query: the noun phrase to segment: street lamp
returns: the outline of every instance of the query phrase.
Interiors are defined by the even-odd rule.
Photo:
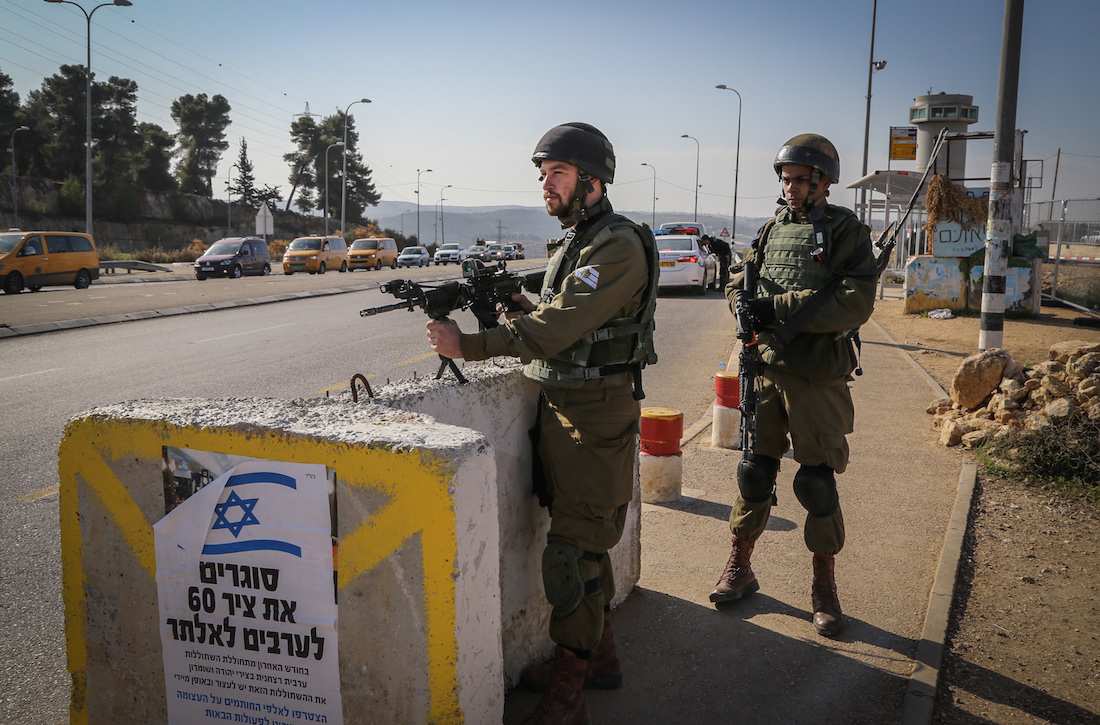
[[[329,172],[328,168],[329,152],[333,147],[346,147],[344,142],[340,141],[328,146],[325,155],[325,195],[324,199],[325,237],[329,234],[328,218],[329,206]]]
[[[698,193],[699,185],[698,181],[699,169],[699,164],[700,146],[698,140],[694,137],[684,133],[681,138],[689,138],[695,141],[697,145],[697,161],[696,170],[695,193],[695,208],[693,221],[697,222],[698,200]]]
[[[416,191],[417,199],[417,244],[421,244],[420,219],[420,174],[425,173],[432,172],[432,169],[425,169],[423,170],[417,169],[417,187]]]
[[[656,192],[656,175],[655,168],[642,161],[641,165],[649,167],[653,175],[653,206],[651,218],[651,228],[655,227],[655,214]]]
[[[14,142],[15,134],[21,131],[31,131],[28,126],[24,125],[15,129],[11,135],[11,144],[9,150],[11,154],[12,176],[12,191],[14,222],[14,226],[17,230],[19,226],[18,215],[18,204],[15,149]]]
[[[345,214],[346,204],[347,176],[347,138],[348,116],[351,106],[360,103],[368,104],[372,102],[369,99],[363,98],[349,104],[345,111],[344,120],[344,134],[343,143],[344,147],[343,154],[342,181],[341,210],[341,225],[340,230],[341,238],[345,234],[346,224],[346,218]],[[327,150],[326,152],[326,164],[327,162]]]
[[[738,183],[739,171],[739,153],[741,129],[741,116],[742,100],[739,92],[734,89],[723,84],[718,84],[715,88],[731,91],[735,93],[739,99],[738,110],[738,122],[737,137],[735,157],[735,179],[733,209],[733,215],[731,233],[731,241],[735,243],[736,237],[737,211]]]
[[[440,200],[439,204],[440,216],[440,235],[443,239],[443,243],[445,243],[445,235],[443,227],[443,208],[442,204],[445,199],[443,197],[443,192],[446,188],[450,188],[453,186],[449,184],[441,188],[440,193]],[[420,241],[418,237],[418,245]]]
[[[877,10],[877,0],[873,1],[873,6],[870,51],[870,57],[868,71],[868,78],[866,102],[865,131],[863,149],[862,178],[867,176],[868,170],[869,128],[870,120],[873,75],[875,71],[883,69],[887,61],[874,61],[874,45]],[[869,224],[870,215],[867,206],[867,190],[864,186],[861,190],[861,219],[865,224]]]
[[[86,233],[92,235],[92,211],[93,207],[92,192],[92,182],[93,178],[92,165],[92,82],[91,59],[91,18],[95,11],[102,7],[113,5],[124,7],[133,5],[129,0],[115,0],[95,6],[90,12],[77,3],[70,0],[44,0],[49,3],[75,5],[86,16],[87,24],[87,51],[86,80]]]

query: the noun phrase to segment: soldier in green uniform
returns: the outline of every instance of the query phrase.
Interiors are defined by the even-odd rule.
[[[834,558],[844,545],[845,530],[835,476],[846,469],[849,453],[846,436],[854,430],[854,408],[848,385],[858,365],[858,328],[868,320],[872,311],[877,278],[868,229],[850,210],[827,203],[828,187],[839,180],[840,162],[836,148],[821,135],[803,134],[789,140],[779,151],[773,165],[785,191],[777,215],[762,228],[747,257],[760,270],[755,299],[751,303],[752,327],[757,333],[760,368],[755,446],[744,452],[736,473],[739,493],[731,513],[732,553],[710,600],[716,604],[736,600],[761,588],[749,562],[756,540],[763,533],[775,500],[775,484],[782,456],[791,448],[799,468],[793,480],[794,494],[807,513],[804,528],[805,543],[813,555],[812,605],[814,630],[822,636],[835,636],[844,624],[835,582]],[[740,262],[726,291],[732,311],[742,290],[745,264]]]
[[[610,626],[610,606],[616,588],[607,551],[620,540],[632,491],[640,413],[641,367],[655,361],[652,331],[659,270],[652,232],[614,212],[605,192],[614,177],[615,158],[612,145],[598,129],[585,123],[567,123],[549,130],[537,144],[532,160],[540,170],[546,208],[568,231],[547,269],[538,305],[516,294],[524,313],[508,317],[501,326],[465,335],[452,320],[431,321],[426,325],[432,349],[448,357],[481,360],[500,355],[518,356],[525,365],[524,374],[541,385],[537,455],[545,481],[539,500],[550,510],[551,524],[541,564],[545,594],[553,608],[549,634],[556,644],[553,662],[524,672],[522,683],[545,693],[539,707],[525,723],[588,723],[583,687],[620,687],[622,677]]]

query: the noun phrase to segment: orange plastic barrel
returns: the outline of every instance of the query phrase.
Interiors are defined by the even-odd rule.
[[[680,440],[683,434],[683,415],[680,411],[664,408],[643,408],[641,412],[640,439],[641,452],[650,455],[661,456],[680,455]]]
[[[715,380],[716,405],[727,408],[738,408],[740,403],[739,387],[740,383],[738,374],[734,371],[725,371],[716,373]]]

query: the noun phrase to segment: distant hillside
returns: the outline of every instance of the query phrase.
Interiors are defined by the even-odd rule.
[[[546,240],[560,238],[562,234],[560,224],[541,207],[510,206],[500,207],[479,207],[445,206],[441,230],[434,205],[420,207],[420,231],[423,244],[441,243],[443,234],[447,241],[468,245],[477,239],[498,240],[506,243],[516,241],[524,243],[529,255],[542,254]],[[366,216],[376,220],[382,228],[389,228],[408,236],[416,235],[417,226],[416,204],[382,201],[377,206],[367,210]],[[738,242],[747,244],[766,219],[747,218],[743,217],[738,220]],[[700,215],[698,222],[705,225],[708,233],[717,235],[730,226],[730,218],[716,215]],[[691,214],[658,212],[654,222],[659,227],[662,223],[691,221]],[[640,223],[650,223],[653,213],[618,210],[626,216]]]

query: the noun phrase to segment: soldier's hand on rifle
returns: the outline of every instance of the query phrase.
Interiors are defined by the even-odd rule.
[[[512,320],[521,315],[530,313],[536,309],[534,304],[524,294],[517,293],[510,297],[519,308],[518,310],[509,311],[505,311],[503,303],[497,303],[497,309],[498,313],[503,313],[506,320]]]
[[[753,319],[753,325],[754,329],[759,330],[768,326],[775,321],[775,306],[773,297],[761,297],[750,301],[749,306],[749,310],[750,314]]]
[[[460,341],[461,331],[456,322],[450,319],[436,320],[430,320],[426,323],[427,336],[432,350],[450,359],[462,359],[462,353]]]

